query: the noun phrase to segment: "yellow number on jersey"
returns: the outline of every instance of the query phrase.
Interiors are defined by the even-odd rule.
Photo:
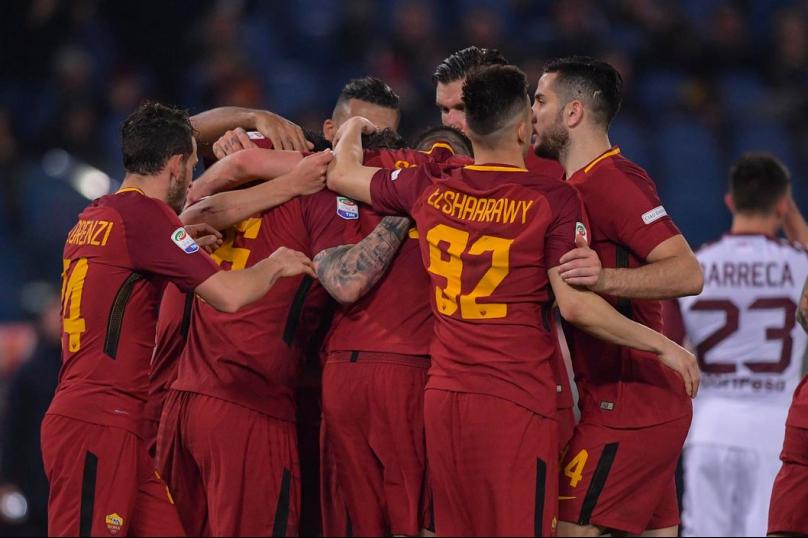
[[[70,272],[71,259],[63,259],[62,287],[61,294],[63,326],[63,331],[68,334],[68,346],[69,352],[76,352],[80,349],[81,341],[81,336],[86,330],[86,322],[81,316],[81,305],[83,289],[88,269],[88,262],[86,258],[79,258]]]
[[[469,233],[443,224],[434,227],[427,232],[430,259],[429,272],[446,278],[447,284],[444,288],[436,287],[435,293],[438,311],[447,316],[453,315],[458,310],[458,297],[461,317],[465,319],[487,319],[502,318],[507,315],[507,305],[503,303],[477,303],[477,299],[491,296],[509,273],[509,251],[513,240],[490,236],[482,236],[470,246],[468,254],[478,256],[491,251],[492,261],[491,266],[477,285],[469,294],[461,295],[463,263],[461,256],[468,246]],[[441,248],[441,243],[447,244],[447,248]]]
[[[570,462],[564,469],[564,475],[569,478],[571,487],[575,488],[581,481],[583,477],[583,471],[588,459],[588,454],[587,450],[581,450]]]
[[[222,246],[217,249],[212,255],[215,262],[220,265],[226,261],[231,263],[231,270],[238,270],[246,268],[246,267],[251,250],[244,248],[237,248],[232,246],[238,234],[242,234],[245,239],[253,239],[257,238],[262,222],[260,218],[250,218],[243,221],[225,233],[225,239]]]

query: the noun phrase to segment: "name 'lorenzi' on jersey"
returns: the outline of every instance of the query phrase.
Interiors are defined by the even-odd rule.
[[[702,263],[702,268],[705,279],[705,285],[723,287],[738,287],[775,288],[792,287],[796,285],[789,262],[785,261],[751,262],[713,261],[706,264]]]

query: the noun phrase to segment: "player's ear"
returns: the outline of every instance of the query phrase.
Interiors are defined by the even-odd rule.
[[[333,120],[329,118],[324,121],[323,124],[322,130],[324,138],[330,142],[333,142],[333,139],[336,132],[336,126]]]
[[[779,219],[783,219],[788,214],[789,210],[789,199],[787,195],[785,195],[779,200],[776,205],[776,214]]]
[[[529,143],[532,137],[532,122],[528,123],[522,120],[517,127],[517,135],[518,141],[520,145],[524,145],[525,143]]]
[[[573,128],[579,125],[583,121],[584,115],[584,110],[583,103],[578,100],[573,100],[566,105],[563,112],[563,117],[567,127],[569,128]]]
[[[734,201],[731,194],[730,193],[726,193],[724,199],[725,204],[729,210],[732,214],[735,214],[735,208]]]
[[[184,171],[183,166],[184,163],[182,155],[176,154],[169,158],[166,164],[166,169],[171,177],[180,177],[184,175]]]

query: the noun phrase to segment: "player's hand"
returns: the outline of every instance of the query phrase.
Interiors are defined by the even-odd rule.
[[[691,398],[695,398],[698,392],[700,381],[700,373],[697,360],[692,354],[682,347],[670,341],[667,347],[662,353],[658,355],[660,361],[668,367],[677,372],[683,379],[686,391]]]
[[[257,113],[255,124],[255,128],[271,141],[275,150],[292,150],[302,152],[309,152],[314,146],[306,139],[301,127],[294,123],[278,115],[268,111],[262,111]]]
[[[221,160],[226,156],[235,153],[244,149],[250,149],[259,147],[249,138],[247,133],[242,127],[228,131],[213,144],[212,149],[217,159]]]
[[[310,155],[301,160],[295,167],[291,173],[290,179],[298,195],[302,195],[313,194],[323,189],[326,183],[326,175],[329,164],[333,159],[334,155],[332,150],[329,149]]]
[[[560,259],[559,274],[564,281],[569,285],[586,287],[594,291],[600,291],[599,287],[602,283],[603,276],[602,265],[600,260],[596,252],[590,248],[586,239],[582,234],[576,234],[575,240],[576,248],[563,255]]]
[[[221,233],[207,223],[198,223],[200,224],[185,225],[184,228],[189,235],[194,239],[198,246],[204,249],[209,253],[215,252],[218,248],[222,246],[223,241]]]
[[[290,277],[304,274],[316,279],[317,278],[312,261],[303,253],[284,247],[279,247],[273,254],[268,257],[274,263],[280,268],[279,277]]]
[[[369,120],[361,116],[354,116],[341,125],[335,134],[333,142],[333,147],[335,147],[344,134],[349,130],[356,128],[360,125],[362,134],[372,134],[378,131],[378,127]]]

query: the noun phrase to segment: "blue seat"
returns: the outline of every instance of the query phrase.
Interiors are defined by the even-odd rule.
[[[649,138],[644,126],[636,118],[624,113],[620,113],[615,119],[610,127],[610,140],[613,145],[620,146],[622,154],[646,169],[653,166],[653,162]]]
[[[721,101],[725,106],[728,114],[733,118],[753,118],[760,109],[766,90],[760,78],[753,73],[736,71],[721,76],[718,81],[718,85],[721,95]]]
[[[638,77],[635,83],[637,100],[641,107],[649,113],[658,114],[675,109],[680,102],[683,89],[686,82],[685,76],[678,72],[660,69],[650,71]]]
[[[677,115],[662,119],[658,124],[654,138],[658,188],[664,204],[692,245],[698,245],[714,239],[726,230],[729,222],[729,216],[723,202],[723,198],[726,191],[726,164],[715,134],[696,118]]]

